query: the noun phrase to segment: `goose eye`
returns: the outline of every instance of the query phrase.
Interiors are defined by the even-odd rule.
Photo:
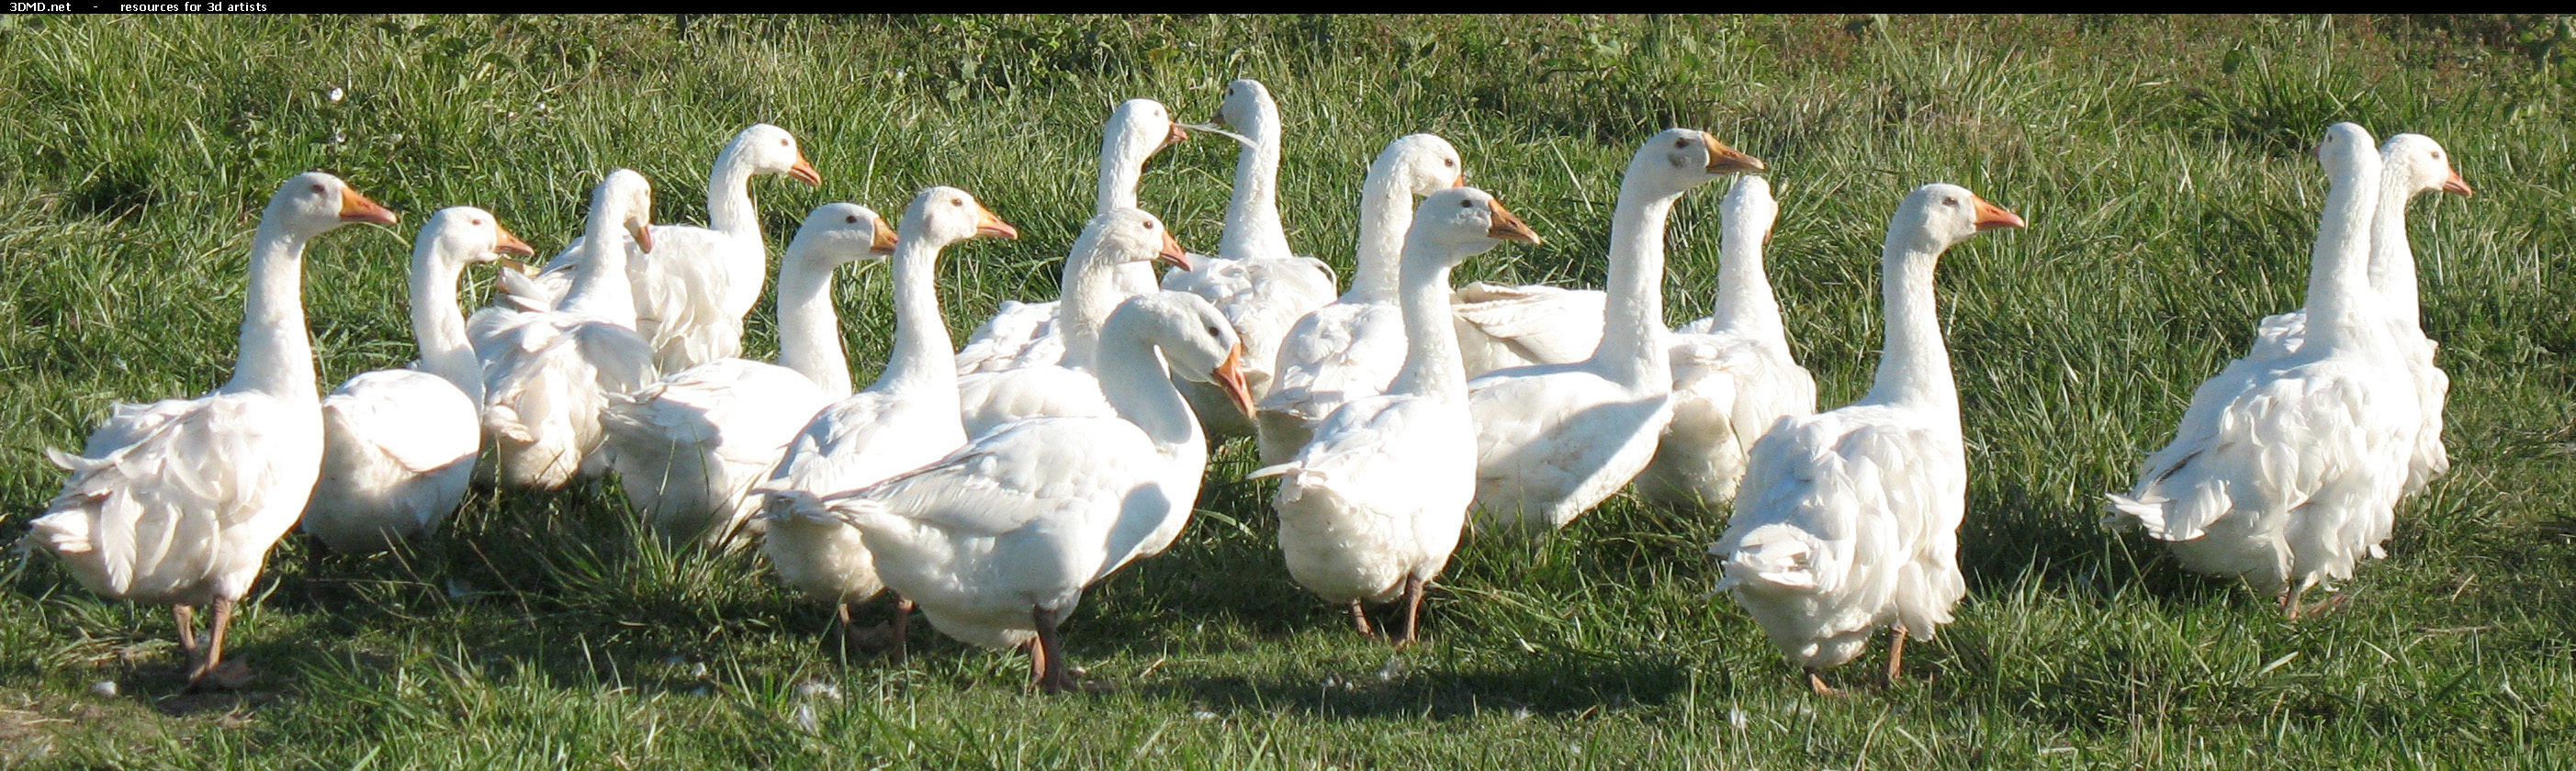
[[[781,147],[789,146],[790,142],[786,139],[782,139],[779,143]]]
[[[479,219],[472,219],[469,221],[471,225],[476,226],[481,226],[485,224],[483,221]]]
[[[1142,224],[1145,230],[1154,230],[1157,224],[1151,221],[1147,221]]]
[[[847,223],[856,224],[860,219],[855,215],[848,215],[845,220]]]
[[[1443,159],[1444,168],[1454,168],[1457,162],[1453,159]]]
[[[1675,145],[1676,149],[1686,149],[1691,145],[1690,140],[1686,139],[1677,139]]]
[[[951,199],[952,206],[963,207],[965,204],[962,199]]]
[[[1959,202],[1955,197],[1950,198],[1945,198],[1944,205],[1951,206],[1957,206]]]
[[[326,187],[321,184],[314,184],[311,188],[314,193],[322,193],[326,192]]]
[[[1474,201],[1470,200],[1463,200],[1461,203],[1462,208],[1474,208]]]

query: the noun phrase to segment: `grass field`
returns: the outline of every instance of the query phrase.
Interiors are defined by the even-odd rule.
[[[264,673],[250,692],[183,697],[168,613],[92,597],[48,559],[8,557],[0,581],[0,768],[1384,767],[1389,768],[2447,768],[2576,766],[2576,323],[2576,47],[2564,18],[1427,18],[69,18],[14,15],[0,23],[0,539],[15,539],[61,481],[39,450],[74,446],[111,403],[196,395],[229,374],[248,238],[260,204],[285,176],[322,167],[407,215],[402,229],[347,228],[309,252],[307,297],[326,384],[411,358],[402,279],[412,229],[437,206],[480,204],[546,254],[576,233],[588,186],[619,165],[653,178],[660,221],[702,222],[706,168],[720,142],[755,120],[793,130],[827,184],[755,183],[774,248],[814,204],[850,199],[892,214],[923,185],[959,185],[1023,229],[1021,241],[959,247],[942,266],[947,320],[962,335],[1004,299],[1051,298],[1063,250],[1088,212],[1100,122],[1119,99],[1148,95],[1203,120],[1230,77],[1262,78],[1287,114],[1282,204],[1292,244],[1348,268],[1360,172],[1388,138],[1427,129],[1455,142],[1474,176],[1549,240],[1470,261],[1459,276],[1599,286],[1616,177],[1636,143],[1667,125],[1699,126],[1768,161],[1783,210],[1769,259],[1799,355],[1834,406],[1866,390],[1878,341],[1877,242],[1901,193],[1926,181],[1960,182],[2031,222],[1953,249],[1940,275],[1974,475],[1961,547],[1972,593],[1937,641],[1910,650],[1911,680],[1875,686],[1876,652],[1840,672],[1854,696],[1817,699],[1714,583],[1704,554],[1724,516],[1663,514],[1618,498],[1539,546],[1471,537],[1431,598],[1426,645],[1391,654],[1288,580],[1247,443],[1219,454],[1196,523],[1173,550],[1096,586],[1066,628],[1090,691],[1051,699],[1026,692],[1024,661],[917,632],[911,663],[897,667],[823,645],[829,610],[777,588],[756,558],[670,551],[643,534],[615,490],[475,497],[434,542],[378,558],[318,557],[299,535],[282,542],[235,631],[234,650]],[[2166,441],[2194,386],[2244,349],[2256,317],[2298,306],[2325,177],[2305,149],[2335,120],[2440,139],[2479,194],[2414,207],[2427,327],[2451,376],[2452,473],[2403,507],[2390,558],[2362,565],[2343,610],[2292,624],[2239,584],[2188,575],[2143,538],[2099,531],[2100,492],[2127,487],[2137,459]],[[1235,148],[1193,139],[1154,160],[1142,196],[1195,249],[1215,244]],[[1674,323],[1706,314],[1718,253],[1715,191],[1688,197],[1675,214],[1667,301]],[[890,321],[883,270],[845,270],[838,297],[861,382],[884,360]],[[774,349],[766,305],[750,324],[754,354]]]

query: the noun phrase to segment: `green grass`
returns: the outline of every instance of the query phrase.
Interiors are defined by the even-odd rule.
[[[439,539],[374,559],[316,558],[300,535],[282,542],[233,639],[264,678],[247,694],[181,697],[167,613],[93,598],[47,559],[12,560],[0,582],[0,767],[118,768],[1595,767],[1835,768],[2569,767],[2576,757],[2576,541],[2569,538],[2576,300],[2576,73],[2564,21],[2528,18],[989,18],[66,18],[0,19],[0,539],[16,537],[61,481],[38,450],[74,446],[111,403],[199,394],[228,375],[249,229],[279,179],[321,167],[407,214],[405,229],[333,233],[310,251],[307,294],[325,381],[409,360],[401,287],[410,228],[436,206],[480,204],[545,252],[575,234],[588,185],[619,165],[655,180],[661,221],[701,221],[706,163],[740,125],[768,120],[796,133],[828,184],[755,183],[774,240],[818,202],[850,199],[891,213],[926,184],[959,185],[1022,228],[1022,241],[959,248],[942,267],[948,321],[962,334],[1004,299],[1052,298],[1059,257],[1088,210],[1100,120],[1119,99],[1149,95],[1201,119],[1230,77],[1263,78],[1288,118],[1282,204],[1293,244],[1347,268],[1360,172],[1389,137],[1428,129],[1455,142],[1473,174],[1549,240],[1470,262],[1460,277],[1599,285],[1615,178],[1636,142],[1669,124],[1700,126],[1769,161],[1783,210],[1770,258],[1795,345],[1833,405],[1866,389],[1878,336],[1876,245],[1897,198],[1924,181],[1955,181],[2028,217],[2031,228],[1974,239],[1944,260],[1940,291],[1964,400],[1973,479],[1961,550],[1973,593],[1937,641],[1911,649],[1909,682],[1872,686],[1873,653],[1842,672],[1855,696],[1815,699],[1731,601],[1708,595],[1718,516],[1662,514],[1618,498],[1540,547],[1470,538],[1431,600],[1427,645],[1397,654],[1348,634],[1342,618],[1288,581],[1245,445],[1219,455],[1198,521],[1172,551],[1096,586],[1068,625],[1071,655],[1099,690],[1049,699],[1025,692],[1023,661],[921,634],[907,666],[842,656],[821,643],[827,611],[775,587],[755,557],[674,553],[643,534],[614,490],[474,498]],[[2362,565],[2344,611],[2289,624],[2241,586],[2183,573],[2150,542],[2097,530],[2100,491],[2124,488],[2140,455],[2165,442],[2193,387],[2245,348],[2254,318],[2298,306],[2323,177],[2303,148],[2335,119],[2441,139],[2480,195],[2416,205],[2427,326],[2451,375],[2452,474],[2404,506],[2391,558]],[[1194,248],[1215,243],[1234,153],[1228,142],[1189,141],[1153,162],[1142,198]],[[1705,314],[1716,271],[1715,192],[1697,193],[1675,212],[1667,302],[1675,322]],[[851,356],[871,378],[890,329],[882,271],[860,270],[839,282]],[[751,324],[753,353],[774,349],[765,306]]]

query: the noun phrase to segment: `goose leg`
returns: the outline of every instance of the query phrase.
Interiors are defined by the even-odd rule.
[[[897,596],[895,602],[894,615],[890,623],[891,646],[888,653],[889,660],[898,664],[907,661],[907,636],[909,620],[916,606],[913,601]]]
[[[1893,634],[1886,672],[1886,680],[1892,684],[1902,677],[1902,658],[1904,647],[1909,631],[1906,626],[1900,623],[1893,628]]]
[[[1392,639],[1396,648],[1407,647],[1417,642],[1420,608],[1426,583],[1422,578],[1415,576],[1408,576],[1405,581],[1402,601],[1404,606],[1402,630]]]
[[[187,660],[187,664],[192,674],[197,668],[200,649],[194,607],[182,604],[171,606],[177,628],[180,649]]]
[[[852,624],[849,604],[845,602],[835,603],[834,632],[845,646],[853,641],[855,632],[852,628]]]
[[[1376,636],[1360,600],[1354,599],[1350,604],[1348,610],[1351,619],[1358,633],[1364,637],[1372,637]]]
[[[1037,635],[1033,643],[1033,666],[1036,684],[1042,692],[1052,694],[1071,690],[1072,684],[1069,669],[1063,659],[1057,627],[1059,620],[1056,613],[1043,608],[1033,608],[1033,614]]]
[[[1821,677],[1821,670],[1814,667],[1808,667],[1805,671],[1810,688],[1815,695],[1827,697],[1840,697],[1842,693],[1826,684]]]
[[[189,690],[194,691],[214,687],[224,687],[229,685],[221,681],[233,678],[216,676],[216,671],[223,662],[222,655],[226,636],[235,606],[235,600],[219,597],[213,601],[211,627],[204,655],[199,663],[189,674]]]

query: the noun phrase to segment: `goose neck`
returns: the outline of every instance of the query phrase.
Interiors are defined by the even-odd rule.
[[[942,246],[917,239],[905,239],[890,258],[896,334],[889,363],[871,390],[900,390],[934,399],[956,399],[957,375],[951,337],[939,310],[935,285],[935,263]]]
[[[2378,202],[2378,171],[2373,154],[2334,181],[2328,193],[2312,255],[2312,266],[2304,301],[2309,314],[2306,337],[2301,349],[2323,355],[2365,343],[2380,328],[2373,322],[2381,318],[2376,309],[2384,300],[2369,285],[2369,237],[2374,204]]]
[[[1107,132],[1100,153],[1094,215],[1102,214],[1123,208],[1137,208],[1139,203],[1139,189],[1143,167],[1151,154],[1133,152],[1124,136],[1126,131],[1123,125]]]
[[[466,263],[432,238],[414,249],[409,276],[410,317],[415,340],[420,353],[420,370],[446,380],[479,403],[484,393],[481,366],[468,343],[464,318],[458,302],[458,283]]]
[[[777,363],[810,378],[834,401],[850,396],[853,389],[831,293],[833,262],[815,257],[803,243],[793,243],[782,263],[777,300],[780,351]]]
[[[1192,411],[1175,388],[1161,355],[1136,327],[1113,324],[1104,333],[1095,373],[1104,396],[1117,415],[1141,428],[1167,458],[1185,447],[1204,447],[1204,435]]]
[[[1396,175],[1374,168],[1363,186],[1355,254],[1355,269],[1350,289],[1344,297],[1346,301],[1369,303],[1394,301],[1397,297],[1401,267],[1401,251],[1404,237],[1413,217],[1408,192],[1400,187]]]
[[[2372,223],[2370,273],[2370,284],[2384,300],[2387,311],[2401,326],[2420,329],[2420,304],[2418,271],[2406,225],[2407,207],[2413,195],[2399,175],[2409,171],[2392,163],[2383,177]]]
[[[1670,386],[1669,353],[1662,342],[1666,332],[1663,318],[1662,285],[1665,259],[1665,234],[1668,217],[1681,192],[1652,188],[1632,174],[1624,184],[1614,213],[1603,334],[1591,362],[1607,376],[1636,392],[1667,392]]]
[[[1239,152],[1234,186],[1217,255],[1229,259],[1284,256],[1290,253],[1276,202],[1278,169],[1280,164],[1281,131],[1276,110],[1264,100],[1243,123],[1244,134],[1253,141]]]
[[[1776,297],[1768,278],[1763,252],[1763,232],[1758,227],[1727,227],[1722,234],[1720,266],[1712,316],[1717,327],[1785,350],[1785,331]]]
[[[264,218],[256,231],[248,269],[249,284],[234,375],[221,390],[227,393],[253,392],[318,404],[319,396],[312,350],[300,293],[302,257],[309,235],[290,231],[270,218]]]
[[[1466,395],[1465,374],[1452,318],[1450,278],[1452,267],[1461,256],[1454,246],[1437,243],[1425,238],[1407,238],[1401,268],[1400,308],[1408,342],[1406,357],[1388,392],[1459,401]]]
[[[1112,264],[1097,247],[1078,249],[1068,257],[1063,278],[1064,294],[1059,308],[1064,338],[1063,366],[1079,369],[1093,368],[1101,344],[1102,332],[1109,316],[1125,298],[1137,293],[1124,290],[1118,270],[1122,265]]]
[[[594,214],[586,225],[582,247],[586,252],[574,269],[570,287],[558,306],[559,310],[596,316],[631,329],[636,327],[637,321],[631,282],[626,274],[631,237],[623,230],[623,210],[602,211],[594,205]]]
[[[1892,235],[1884,249],[1882,271],[1885,332],[1880,364],[1865,403],[1914,406],[1956,419],[1958,402],[1954,377],[1939,320],[1935,290],[1935,273],[1941,248],[1911,239],[1900,239]]]
[[[763,238],[758,221],[756,206],[750,194],[749,182],[754,175],[753,162],[747,149],[739,143],[729,146],[720,154],[710,173],[707,191],[710,227],[734,238],[761,244]],[[757,252],[765,254],[765,243]]]

